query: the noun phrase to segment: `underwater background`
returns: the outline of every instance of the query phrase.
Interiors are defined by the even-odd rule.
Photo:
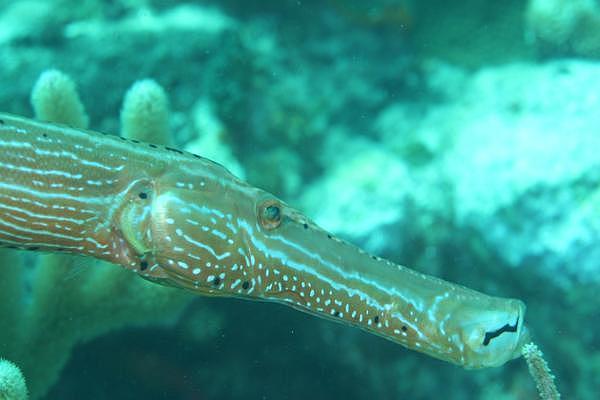
[[[600,96],[600,2],[593,0],[467,0],[459,2],[403,0],[223,0],[178,2],[163,0],[0,0],[0,111],[31,117],[30,93],[39,75],[50,69],[60,69],[75,81],[94,130],[119,134],[119,113],[126,91],[137,81],[151,77],[165,89],[170,99],[172,144],[220,162],[254,185],[272,192],[337,235],[394,262],[497,296],[519,298],[527,304],[526,324],[544,352],[565,399],[597,399],[600,393]],[[149,283],[120,268],[89,259],[0,250],[0,355],[22,367],[33,399],[332,399],[533,399],[537,393],[521,358],[498,368],[469,371],[422,355],[355,328],[316,318],[277,304],[202,297]]]

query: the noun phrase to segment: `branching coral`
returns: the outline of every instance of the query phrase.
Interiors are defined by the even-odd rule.
[[[58,122],[80,128],[87,128],[89,123],[89,119],[77,92],[76,86],[72,79],[67,75],[58,70],[49,70],[42,73],[34,87],[31,94],[31,102],[37,118],[44,121],[49,121]]]
[[[141,141],[153,143],[171,144],[171,140],[168,127],[168,101],[167,96],[162,87],[152,80],[146,79],[135,83],[126,94],[121,112],[121,116],[122,136],[135,138]]]

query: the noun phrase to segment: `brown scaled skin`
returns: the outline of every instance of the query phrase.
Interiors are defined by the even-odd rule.
[[[219,165],[201,157],[177,150],[96,133],[72,129],[2,114],[0,128],[0,164],[5,172],[0,179],[0,241],[6,245],[50,251],[65,251],[101,258],[135,271],[147,279],[187,289],[203,295],[231,296],[280,302],[309,313],[352,325],[432,356],[469,368],[496,366],[518,356],[527,334],[523,326],[525,306],[518,300],[495,298],[409,269],[370,255],[324,231],[303,215],[268,193],[240,181]]]

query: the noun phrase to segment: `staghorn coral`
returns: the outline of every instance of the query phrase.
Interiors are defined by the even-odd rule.
[[[43,121],[47,121],[63,123],[74,127],[85,128],[89,127],[89,119],[77,92],[76,85],[69,76],[58,70],[53,69],[43,72],[33,88],[31,95],[31,101],[36,117]]]
[[[165,91],[154,80],[148,79],[136,82],[126,93],[121,112],[121,116],[122,136],[135,138],[139,140],[154,143],[171,144],[168,125],[168,100]]]

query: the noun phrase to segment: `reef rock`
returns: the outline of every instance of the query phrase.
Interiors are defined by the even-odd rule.
[[[346,142],[344,150],[340,150],[342,140],[335,141],[336,156],[332,155],[333,166],[305,194],[302,204],[318,221],[338,234],[359,242],[370,250],[389,254],[402,241],[410,240],[410,232],[422,230],[417,236],[428,238],[436,234],[427,220],[442,220],[464,237],[454,242],[468,242],[475,233],[498,257],[500,262],[510,267],[537,268],[536,272],[560,285],[599,281],[600,234],[600,89],[596,83],[600,67],[594,64],[576,61],[561,61],[543,65],[517,64],[483,69],[466,78],[461,74],[455,74],[457,82],[448,84],[462,88],[443,101],[416,113],[414,104],[396,104],[381,112],[379,120],[381,142],[358,143],[354,140]]]

